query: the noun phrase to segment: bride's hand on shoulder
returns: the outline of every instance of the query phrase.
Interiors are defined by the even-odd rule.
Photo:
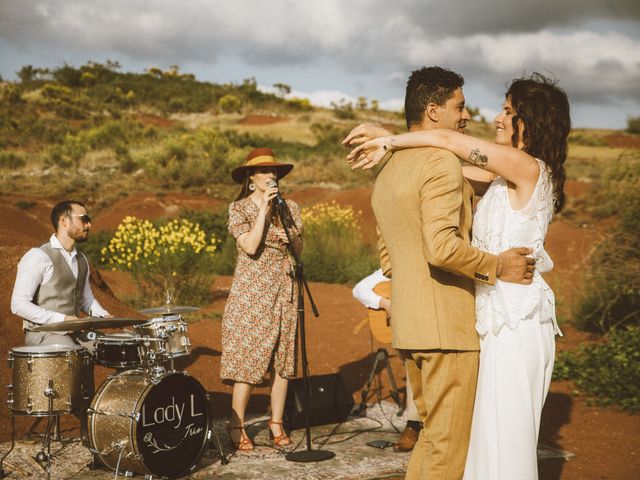
[[[392,151],[392,148],[389,136],[384,136],[366,142],[352,150],[347,156],[347,160],[352,169],[362,168],[364,170],[372,168],[379,164],[383,160],[386,155]]]
[[[392,132],[380,126],[367,123],[362,123],[352,129],[342,142],[343,147],[351,147],[355,145],[360,144],[379,137],[392,135]]]

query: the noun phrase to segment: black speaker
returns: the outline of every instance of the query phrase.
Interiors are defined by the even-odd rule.
[[[343,422],[347,419],[354,406],[353,398],[349,393],[343,380],[338,374],[315,375],[309,378],[310,382],[309,413],[310,426],[316,426]],[[289,381],[284,416],[285,425],[290,430],[305,428],[304,378],[297,378]]]

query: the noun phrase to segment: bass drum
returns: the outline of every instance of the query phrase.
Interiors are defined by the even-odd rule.
[[[109,377],[101,386],[92,401],[88,414],[89,441],[91,449],[105,465],[119,473],[133,472],[163,478],[174,478],[186,475],[195,468],[205,448],[209,433],[209,404],[203,387],[198,381],[184,373],[173,372],[153,377],[143,370],[128,370]]]

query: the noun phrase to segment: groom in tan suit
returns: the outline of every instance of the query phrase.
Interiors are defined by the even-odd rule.
[[[453,153],[435,148],[413,148],[394,153],[377,177],[372,196],[372,204],[378,224],[383,272],[392,275],[393,321],[393,346],[401,350],[406,362],[417,408],[423,422],[423,428],[408,465],[406,479],[458,480],[462,477],[468,447],[479,360],[479,340],[475,329],[474,280],[493,284],[497,277],[506,281],[523,282],[528,263],[521,249],[514,249],[495,256],[471,246],[470,239],[472,217],[472,186],[463,178],[460,162]],[[463,131],[469,116],[462,91],[463,78],[455,73],[436,66],[414,71],[407,84],[405,107],[407,125],[410,131],[441,128]]]

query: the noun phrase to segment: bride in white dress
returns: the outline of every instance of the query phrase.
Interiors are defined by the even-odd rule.
[[[471,165],[462,166],[464,175],[483,196],[477,206],[473,222],[473,245],[485,251],[496,254],[513,247],[530,247],[537,262],[531,285],[522,285],[497,281],[495,285],[476,283],[476,328],[481,340],[480,364],[470,443],[464,474],[464,480],[534,480],[538,478],[536,453],[542,408],[550,385],[555,353],[555,334],[561,334],[556,322],[554,294],[541,275],[552,269],[553,263],[544,248],[545,237],[554,212],[560,211],[564,203],[565,162],[570,125],[569,104],[565,93],[551,81],[537,73],[530,78],[514,80],[506,93],[501,113],[495,119],[496,135],[494,144],[463,134],[447,130],[430,130],[370,139],[384,133],[384,129],[363,125],[356,127],[345,140],[345,144],[365,142],[348,155],[353,167],[371,168],[395,149],[429,146],[450,150]]]

